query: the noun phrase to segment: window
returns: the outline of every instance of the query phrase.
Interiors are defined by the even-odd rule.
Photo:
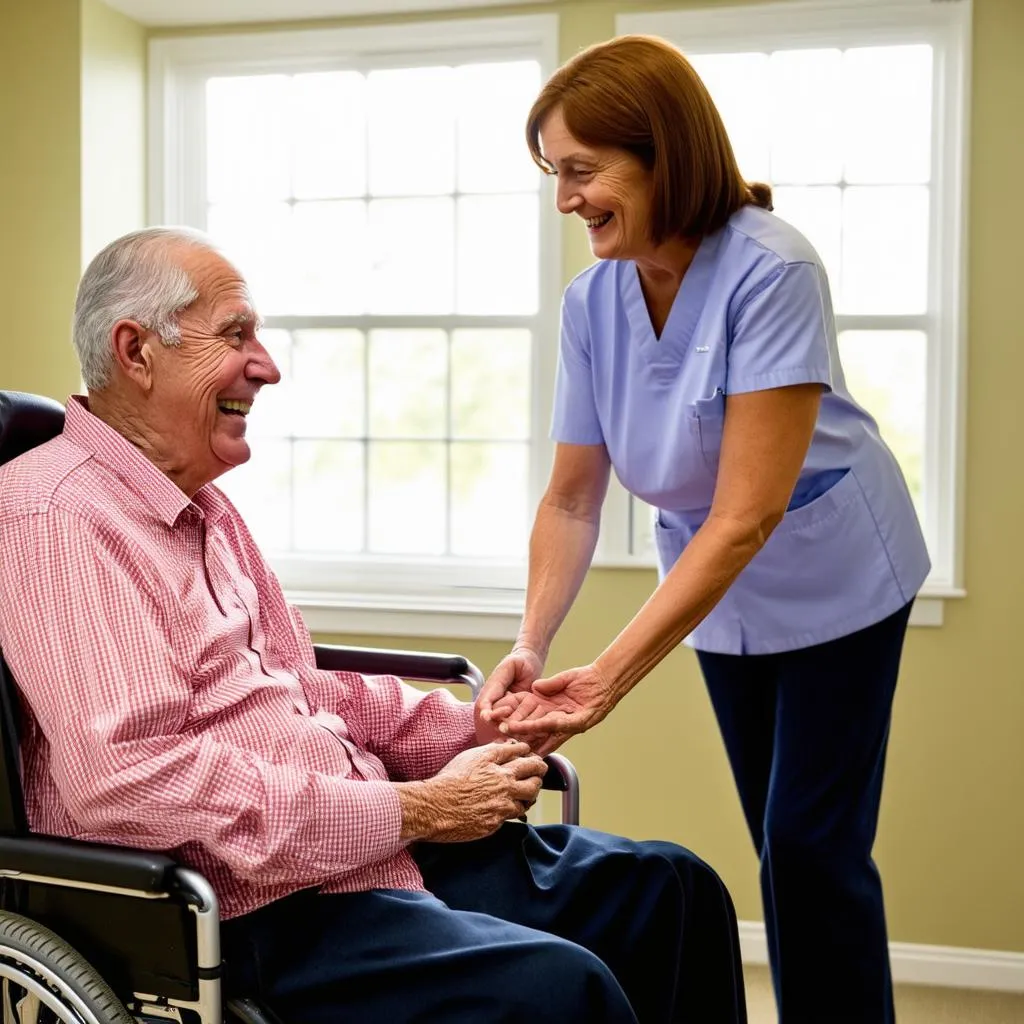
[[[833,295],[842,360],[852,395],[878,419],[882,434],[901,462],[923,523],[934,567],[924,594],[951,596],[959,583],[957,540],[962,343],[963,246],[962,185],[969,2],[911,3],[842,2],[791,3],[619,16],[617,32],[655,33],[681,46],[705,81],[723,117],[745,178],[773,184],[776,213],[801,230],[817,248],[827,270]],[[651,558],[650,518],[642,508],[622,497],[611,503],[606,558],[641,561]]]
[[[520,615],[528,531],[551,456],[546,438],[557,324],[559,267],[550,199],[524,143],[525,114],[555,62],[554,18],[542,16],[153,41],[153,221],[191,224],[209,231],[245,273],[267,325],[261,336],[282,372],[282,382],[259,396],[248,422],[254,457],[219,481],[238,505],[292,597],[302,605],[313,628],[442,634],[454,625],[460,635],[508,635]],[[399,612],[389,625],[367,610]],[[482,612],[510,620],[484,624]]]

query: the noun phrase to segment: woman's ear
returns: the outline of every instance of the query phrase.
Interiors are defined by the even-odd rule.
[[[111,348],[114,361],[124,375],[136,383],[142,390],[147,391],[151,388],[153,372],[152,345],[155,334],[135,321],[126,319],[116,322],[111,332]]]

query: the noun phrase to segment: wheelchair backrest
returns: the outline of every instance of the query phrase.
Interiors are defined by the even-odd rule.
[[[23,835],[28,833],[21,783],[18,726],[20,707],[14,680],[0,650],[0,835]],[[64,409],[59,403],[41,396],[12,391],[0,391],[0,465],[56,436],[62,431],[64,423]],[[0,600],[16,600],[16,595],[0,595]]]

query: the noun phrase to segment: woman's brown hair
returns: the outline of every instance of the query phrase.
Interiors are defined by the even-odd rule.
[[[559,68],[543,87],[527,118],[527,141],[533,159],[547,173],[553,170],[540,149],[540,129],[551,112],[559,106],[570,134],[585,145],[619,147],[636,155],[652,173],[654,191],[650,231],[652,243],[659,244],[672,236],[701,237],[722,227],[734,212],[748,203],[772,210],[771,186],[761,183],[747,183],[741,175],[725,127],[704,84],[686,58],[676,48],[655,36],[621,36],[585,49]]]

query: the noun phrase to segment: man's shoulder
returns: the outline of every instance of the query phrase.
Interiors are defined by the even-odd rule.
[[[8,520],[44,513],[55,507],[71,507],[88,504],[88,500],[95,495],[91,455],[70,442],[63,436],[58,436],[0,466],[0,520]]]

